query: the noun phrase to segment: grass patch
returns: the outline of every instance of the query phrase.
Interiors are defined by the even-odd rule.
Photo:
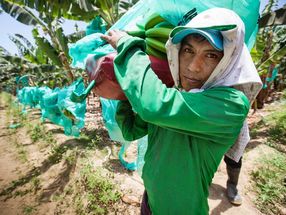
[[[37,142],[38,141],[43,138],[44,132],[42,126],[41,127],[38,123],[36,126],[32,127],[32,129],[30,131],[30,137],[33,143]]]
[[[5,92],[1,92],[0,96],[1,102],[1,104],[6,106],[7,111],[6,124],[9,129],[8,132],[9,132],[9,136],[11,136],[11,141],[15,147],[17,151],[19,159],[23,162],[28,162],[27,153],[22,143],[19,143],[17,135],[17,129],[21,127],[26,123],[27,119],[26,113],[22,111],[23,108],[24,107],[16,102],[14,97],[10,94]]]
[[[280,151],[285,153],[286,151],[286,104],[279,106],[278,110],[274,111],[273,113],[266,117],[265,118],[266,125],[268,128],[268,137],[267,139],[270,146],[275,148]]]
[[[260,211],[266,214],[273,215],[281,213],[280,208],[286,207],[286,158],[284,154],[278,152],[270,156],[264,157],[260,159],[260,167],[252,172],[251,176],[255,184],[255,189],[258,194],[258,196],[255,202]]]
[[[37,210],[35,206],[28,205],[24,205],[23,209],[22,210],[22,211],[24,215],[28,215],[33,213],[37,211],[35,210]]]
[[[23,162],[27,162],[28,160],[27,156],[27,152],[24,148],[23,146],[18,144],[17,147],[18,145],[17,149],[18,147],[18,153],[19,159]]]
[[[42,140],[47,143],[54,143],[57,141],[54,138],[52,133],[51,132],[47,132],[43,125],[41,123],[37,123],[35,126],[31,124],[28,125],[28,126],[30,137],[33,143],[37,142],[41,140]]]
[[[77,182],[77,186],[82,190],[74,196],[74,203],[75,209],[77,214],[106,214],[112,210],[113,206],[120,198],[120,193],[117,191],[115,186],[112,181],[108,177],[103,175],[102,171],[98,168],[96,169],[86,162],[85,166],[81,169],[80,173],[80,177]]]
[[[19,124],[21,125],[15,127],[18,128],[24,125],[27,119],[26,113],[25,111],[21,111],[23,110],[23,106],[17,102],[15,101],[15,97],[14,97],[10,94],[5,92],[1,92],[0,96],[1,104],[7,106],[7,115],[9,116],[7,119],[7,126]]]

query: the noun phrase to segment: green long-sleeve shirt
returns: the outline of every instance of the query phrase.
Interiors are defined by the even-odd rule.
[[[229,87],[218,87],[206,90],[200,93],[182,92],[174,88],[167,88],[157,77],[150,67],[149,57],[144,52],[145,44],[143,39],[127,36],[120,39],[118,43],[118,55],[114,61],[115,75],[128,100],[137,114],[133,113],[130,105],[125,102],[119,103],[116,119],[126,140],[134,140],[148,134],[148,144],[142,176],[148,196],[148,201],[153,214],[165,215],[170,214],[208,214],[208,188],[222,158],[225,153],[237,138],[249,109],[249,103],[244,93]]]

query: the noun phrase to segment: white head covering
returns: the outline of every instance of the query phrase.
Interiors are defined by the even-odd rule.
[[[243,92],[248,98],[251,104],[253,102],[262,87],[262,83],[256,69],[249,52],[244,42],[245,25],[237,14],[231,10],[223,8],[213,8],[200,13],[195,17],[184,27],[200,29],[215,29],[220,30],[223,37],[224,56],[221,60],[208,79],[200,89],[194,89],[189,92],[199,92],[212,87],[221,86],[231,86]],[[171,73],[174,80],[175,86],[179,86],[179,52],[181,44],[173,44],[171,39],[173,35],[178,29],[175,28],[171,34],[169,39],[166,44],[167,54]],[[227,155],[234,160],[238,161],[242,155],[245,148],[250,139],[247,122],[245,121],[237,141],[230,150]]]

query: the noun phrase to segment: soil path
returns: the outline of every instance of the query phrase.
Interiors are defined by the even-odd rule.
[[[31,140],[25,128],[16,129],[15,131],[6,127],[14,121],[8,113],[7,106],[1,103],[0,108],[0,193],[0,210],[2,215],[25,214],[76,214],[73,210],[65,205],[61,206],[62,202],[52,201],[53,194],[64,188],[77,173],[76,167],[68,166],[64,160],[54,163],[49,163],[51,156],[49,147],[45,148],[39,148],[39,144],[36,146]],[[232,206],[228,201],[225,194],[225,186],[227,178],[224,161],[222,162],[215,176],[210,189],[209,203],[211,215],[218,215],[223,214],[236,215],[247,214],[256,215],[261,214],[256,208],[253,203],[255,196],[252,192],[250,173],[255,166],[258,157],[271,152],[272,149],[263,144],[263,138],[251,141],[243,159],[243,166],[239,183],[239,189],[243,198],[243,204],[238,207]],[[95,153],[91,160],[97,166],[102,166],[109,172],[113,174],[113,179],[118,185],[122,194],[121,202],[118,206],[117,212],[112,214],[140,214],[140,208],[139,206],[144,188],[140,176],[135,172],[131,172],[124,169],[117,158],[119,147],[111,145],[104,145],[105,155]],[[54,131],[55,137],[60,144],[68,143],[71,145],[79,146],[76,140],[65,136],[60,128],[47,122],[45,125],[50,131]],[[89,107],[86,119],[88,123],[87,127],[102,127],[102,121],[97,104],[96,108]],[[136,146],[130,146],[126,159],[134,159],[134,150],[136,153]],[[34,113],[32,118],[35,122],[39,121],[39,113]],[[24,147],[26,160],[20,158],[22,146]],[[3,190],[11,187],[10,194],[3,194]],[[97,102],[90,100],[91,106]],[[254,117],[258,118],[262,113],[256,113],[258,117]],[[73,201],[66,199],[72,205]],[[20,184],[15,186],[15,181]],[[39,179],[38,183],[35,178]],[[13,180],[14,184],[10,185]]]

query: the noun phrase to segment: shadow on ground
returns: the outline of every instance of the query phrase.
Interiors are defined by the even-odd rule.
[[[220,215],[227,211],[229,208],[234,207],[236,207],[230,203],[229,202],[225,194],[226,193],[226,189],[220,185],[216,184],[211,184],[211,186],[209,190],[209,199],[216,200],[220,200],[220,203],[214,208],[210,211],[210,215]]]

